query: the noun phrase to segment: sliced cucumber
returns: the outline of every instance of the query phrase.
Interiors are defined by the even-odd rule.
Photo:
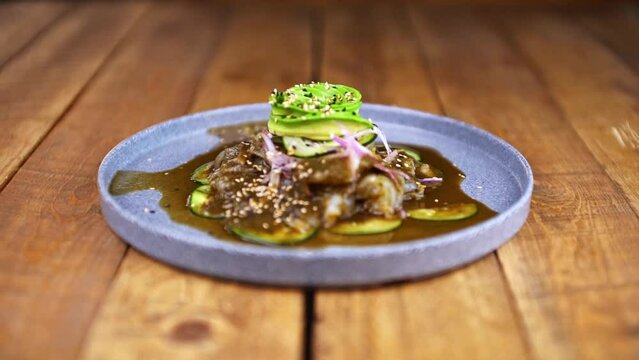
[[[476,214],[478,210],[476,203],[462,203],[441,207],[417,209],[408,211],[408,216],[412,218],[420,220],[441,221],[462,220],[470,217]]]
[[[224,215],[220,213],[213,213],[208,210],[211,197],[211,186],[207,185],[201,185],[193,191],[189,197],[188,201],[188,205],[191,211],[196,215],[208,218],[216,219],[220,219],[224,218]]]
[[[193,173],[191,177],[191,180],[199,183],[204,185],[208,185],[210,183],[208,177],[211,167],[213,164],[213,162],[208,162],[198,167]]]
[[[339,222],[328,230],[331,232],[342,235],[366,235],[383,233],[391,231],[399,227],[402,223],[402,219],[399,218],[395,219],[389,219],[378,217],[368,217],[363,219],[349,220]]]
[[[421,157],[419,153],[414,150],[407,148],[397,148],[399,151],[404,153],[412,158],[417,161],[421,161]]]
[[[279,245],[292,245],[307,240],[315,234],[317,228],[312,228],[307,231],[301,231],[289,227],[279,226],[270,230],[266,230],[262,228],[255,228],[254,226],[238,225],[230,225],[229,228],[231,232],[245,240],[266,244]]]
[[[335,141],[319,141],[296,137],[286,136],[281,139],[288,154],[296,157],[305,158],[322,155],[335,150],[340,146]],[[366,145],[375,140],[377,134],[367,134],[358,139],[361,144]]]
[[[338,144],[333,141],[314,141],[298,137],[287,137],[282,138],[284,146],[288,154],[296,157],[305,158],[321,155],[334,150],[338,147]]]

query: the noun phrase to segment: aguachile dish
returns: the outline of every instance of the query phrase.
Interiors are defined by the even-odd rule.
[[[452,203],[442,200],[442,206],[432,207],[414,206],[448,180],[442,171],[429,164],[416,149],[388,144],[384,134],[371,120],[360,116],[361,95],[359,91],[347,86],[324,83],[311,83],[292,87],[282,92],[274,90],[269,99],[272,109],[266,128],[254,131],[238,142],[222,148],[211,161],[200,165],[192,174],[191,179],[200,185],[188,197],[188,206],[195,215],[222,222],[226,230],[244,240],[268,244],[287,245],[299,243],[311,238],[321,229],[334,234],[355,236],[388,233],[400,227],[406,218],[429,222],[459,221],[474,216],[479,208],[475,201]]]
[[[116,196],[150,188],[163,194],[159,204],[172,221],[205,231],[219,239],[234,241],[241,240],[270,245],[295,245],[313,247],[328,245],[371,245],[414,240],[449,232],[481,222],[495,215],[494,211],[466,195],[460,188],[465,175],[435,150],[418,146],[389,144],[384,133],[371,120],[360,116],[361,94],[355,88],[324,83],[313,83],[295,86],[283,92],[275,91],[270,95],[271,113],[268,121],[212,128],[209,132],[220,139],[220,144],[214,149],[172,169],[154,173],[131,171],[118,171],[110,183],[110,193]],[[156,213],[156,209],[144,208],[150,215]]]

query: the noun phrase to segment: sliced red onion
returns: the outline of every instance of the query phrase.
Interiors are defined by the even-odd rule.
[[[273,142],[272,141],[271,137],[269,136],[270,134],[265,131],[261,133],[262,138],[264,142],[266,150],[269,152],[275,152],[277,151]]]
[[[342,147],[344,148],[348,148],[348,144],[346,141],[339,137],[334,135],[331,135],[331,139],[337,143]]]
[[[410,179],[410,176],[402,171],[394,169],[389,168],[380,163],[378,163],[372,166],[376,167],[375,168],[387,174],[395,184],[395,185],[399,186],[399,183],[397,177],[402,177],[406,179]]]
[[[345,134],[343,138],[333,135],[332,134],[331,139],[340,145],[343,149],[349,153],[353,153],[360,159],[364,157],[373,155],[370,150],[359,143],[356,138],[349,134]]]
[[[385,135],[380,128],[376,124],[372,129],[368,129],[357,132],[354,136],[356,138],[369,134],[374,133],[379,137],[383,144],[386,151],[387,156],[384,158],[384,162],[390,162],[394,160],[397,155],[397,151],[392,151]]]
[[[356,138],[358,138],[364,135],[366,135],[370,134],[375,133],[372,129],[364,129],[366,130],[362,130],[352,135]]]
[[[280,175],[283,174],[290,177],[290,171],[297,166],[297,160],[294,158],[283,153],[277,150],[272,140],[272,135],[266,131],[261,134],[266,150],[266,158],[270,165],[270,172],[268,175],[268,182],[270,186],[279,187]]]
[[[388,176],[393,182],[396,186],[399,186],[399,183],[397,178],[392,170],[378,163],[374,165],[375,168],[383,172],[388,175]]]
[[[384,134],[381,130],[377,125],[374,125],[373,129],[371,130],[377,135],[378,135],[384,146],[388,155],[390,155],[391,151],[391,149],[386,138]]]
[[[389,163],[395,160],[397,157],[399,153],[397,150],[394,150],[384,158],[384,162]]]
[[[423,184],[439,183],[443,181],[443,178],[437,177],[431,177],[429,178],[425,178],[419,179],[419,182]]]

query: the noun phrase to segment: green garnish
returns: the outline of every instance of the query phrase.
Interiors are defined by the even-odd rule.
[[[359,115],[359,111],[361,104],[361,95],[359,91],[348,86],[325,83],[298,84],[282,92],[274,90],[268,100],[272,107],[268,125],[269,132],[281,136],[301,137],[314,140],[331,140],[331,135],[340,135],[345,130],[353,133],[373,127],[373,122]]]

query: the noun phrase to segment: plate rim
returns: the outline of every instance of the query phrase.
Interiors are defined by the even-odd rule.
[[[488,138],[515,155],[525,171],[527,183],[521,190],[521,195],[514,203],[494,217],[462,229],[434,236],[396,243],[369,245],[329,245],[317,248],[281,247],[269,246],[240,242],[231,242],[206,234],[212,241],[206,245],[189,241],[184,236],[176,237],[174,233],[167,233],[166,227],[149,226],[147,222],[141,221],[139,217],[122,207],[108,191],[110,179],[105,179],[105,167],[118,152],[138,139],[165,127],[202,117],[247,109],[268,108],[269,103],[255,103],[226,106],[188,114],[166,120],[148,127],[133,134],[121,141],[106,154],[99,166],[97,176],[98,189],[103,207],[107,204],[112,207],[125,219],[142,227],[148,232],[157,233],[205,251],[220,251],[250,256],[264,256],[280,260],[317,260],[341,258],[346,259],[381,257],[401,254],[410,251],[423,251],[428,248],[445,246],[475,233],[482,228],[503,222],[523,207],[529,206],[534,186],[533,172],[526,158],[514,146],[497,136],[476,126],[442,115],[391,105],[368,103],[362,104],[362,110],[370,109],[403,113],[408,116],[429,117],[461,127]],[[123,236],[118,236],[124,241],[137,248],[137,246]],[[508,241],[508,238],[500,242],[499,246]]]

